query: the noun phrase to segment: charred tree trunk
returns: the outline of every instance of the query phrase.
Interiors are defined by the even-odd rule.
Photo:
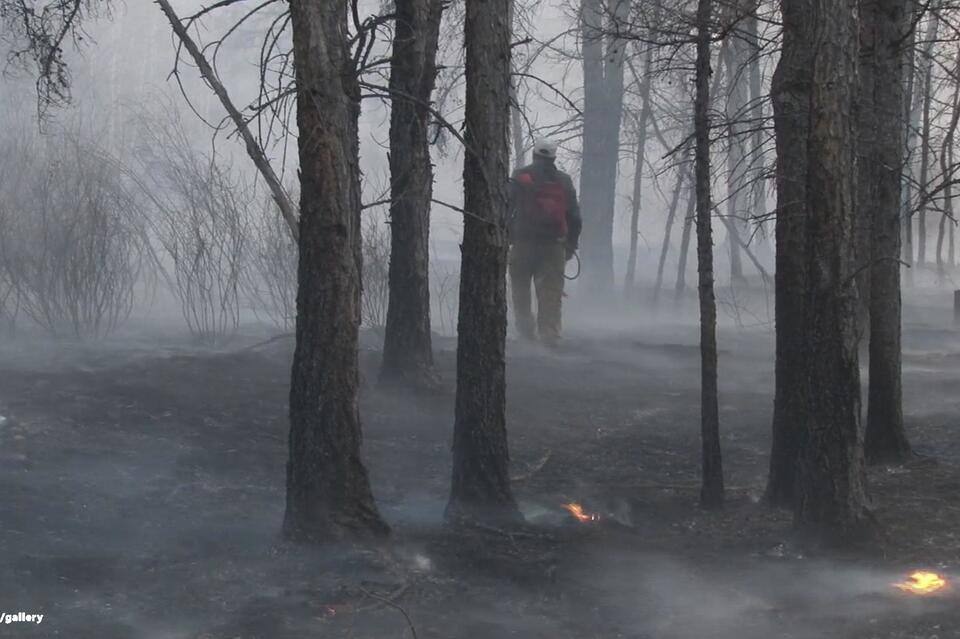
[[[712,0],[699,0],[697,12],[696,67],[696,90],[694,106],[696,206],[697,250],[698,258],[700,321],[702,480],[700,503],[704,508],[716,508],[722,506],[724,494],[719,428],[716,327],[716,304],[714,292],[712,229],[711,219],[712,207],[711,201],[709,117],[710,93],[709,79],[711,71],[710,53]]]
[[[361,210],[358,129],[360,92],[348,45],[347,0],[292,0],[290,6],[297,88],[297,115],[301,189],[296,341],[291,380],[289,452],[284,535],[291,540],[317,542],[386,534],[389,529],[377,513],[366,470],[360,458],[361,428],[358,406],[358,336],[360,317],[361,263],[360,214]]]
[[[510,83],[510,41],[509,0],[467,0],[465,26],[466,66],[466,101],[464,174],[465,208],[461,271],[452,485],[446,516],[453,523],[517,521],[521,518],[512,494],[508,471],[509,460],[506,428],[505,385],[506,291],[507,236],[506,231],[508,165],[509,161],[508,128]]]
[[[775,226],[776,258],[775,283],[775,321],[776,327],[775,390],[770,467],[766,496],[772,505],[786,507],[793,506],[796,493],[795,477],[801,433],[803,428],[801,387],[803,362],[805,357],[803,341],[804,291],[807,285],[804,251],[806,246],[808,139],[810,131],[811,68],[814,52],[809,45],[813,37],[804,2],[783,2],[783,50],[773,77],[771,89],[776,143],[776,177],[777,199]]]
[[[433,386],[434,380],[430,314],[429,268],[429,233],[433,175],[428,137],[429,107],[436,76],[436,57],[443,0],[395,0],[396,17],[390,80],[391,108],[390,137],[391,202],[390,209],[391,249],[389,268],[389,296],[380,380],[382,384],[416,388]]]
[[[824,544],[846,544],[859,540],[870,527],[865,502],[865,478],[862,433],[860,427],[860,382],[857,345],[856,298],[853,263],[853,230],[856,192],[854,103],[857,71],[857,0],[784,0],[784,15],[798,7],[803,13],[801,18],[813,23],[813,38],[791,42],[815,53],[809,73],[811,87],[807,155],[807,206],[804,260],[807,279],[803,313],[802,418],[804,424],[798,458],[795,518],[796,526]]]
[[[901,177],[905,160],[903,143],[906,113],[904,109],[904,90],[905,52],[903,37],[910,25],[909,6],[900,0],[864,0],[861,4],[861,64],[872,71],[861,75],[860,142],[865,145],[860,152],[860,179],[868,183],[860,185],[859,218],[870,216],[870,264],[866,270],[869,289],[869,382],[867,416],[864,446],[869,461],[904,461],[911,453],[903,423],[901,369],[901,290],[900,285]]]

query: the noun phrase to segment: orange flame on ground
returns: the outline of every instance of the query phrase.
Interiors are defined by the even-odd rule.
[[[934,572],[926,571],[915,571],[909,575],[908,579],[902,582],[891,584],[895,587],[904,592],[920,595],[928,595],[939,591],[947,587],[948,583],[944,577]]]
[[[583,507],[577,503],[569,503],[561,505],[579,521],[584,522],[599,521],[599,515],[584,512]]]

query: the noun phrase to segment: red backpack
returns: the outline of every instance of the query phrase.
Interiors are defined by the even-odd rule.
[[[519,213],[521,224],[536,235],[558,239],[567,236],[567,214],[568,210],[567,191],[563,183],[547,179],[537,180],[531,172],[522,172],[515,178],[522,188],[521,207]]]

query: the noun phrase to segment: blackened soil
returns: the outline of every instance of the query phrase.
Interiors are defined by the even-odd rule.
[[[284,544],[277,535],[283,511],[287,387],[292,344],[282,340],[259,348],[218,353],[126,347],[74,348],[66,354],[19,341],[5,345],[0,373],[0,613],[44,613],[42,624],[0,623],[0,636],[244,638],[411,637],[468,638],[907,637],[960,637],[960,594],[911,599],[889,585],[913,568],[932,568],[960,579],[960,336],[945,322],[908,322],[904,369],[908,428],[917,450],[934,459],[870,469],[870,491],[884,536],[865,554],[840,557],[812,551],[792,537],[790,514],[771,510],[762,503],[772,399],[772,334],[768,329],[721,329],[721,412],[728,505],[719,513],[697,508],[699,441],[697,333],[693,325],[676,322],[600,335],[572,326],[565,347],[555,352],[511,342],[509,350],[509,423],[516,494],[530,525],[522,530],[452,531],[441,524],[449,476],[454,356],[452,341],[439,339],[437,359],[448,388],[427,397],[384,395],[366,383],[363,396],[364,450],[381,510],[395,530],[391,542],[380,548],[304,548]],[[600,520],[579,524],[560,506],[576,501]],[[378,355],[372,348],[361,355],[365,379],[374,380]]]

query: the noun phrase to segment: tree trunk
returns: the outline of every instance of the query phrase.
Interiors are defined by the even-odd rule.
[[[871,461],[904,461],[911,453],[903,422],[901,372],[901,293],[900,284],[901,178],[905,158],[903,141],[905,124],[904,95],[905,49],[902,40],[909,27],[911,15],[908,6],[900,0],[864,0],[861,4],[861,64],[872,68],[860,76],[871,80],[870,84],[862,84],[860,96],[860,142],[866,145],[860,152],[860,179],[868,182],[860,187],[860,217],[871,216],[869,264],[867,281],[869,288],[869,380],[867,418],[864,443],[867,458]]]
[[[749,54],[745,41],[738,35],[734,34],[725,50],[723,62],[727,69],[727,85],[726,108],[728,141],[727,158],[727,209],[726,213],[730,259],[730,274],[731,284],[744,282],[741,249],[741,229],[744,225],[738,206],[739,196],[746,183],[746,142],[742,137],[741,131],[744,127],[741,121],[745,116],[747,101],[746,89],[740,75]],[[735,6],[731,10],[732,18],[737,19]]]
[[[933,94],[932,59],[932,44],[936,41],[940,22],[935,13],[931,12],[928,19],[926,57],[924,61],[922,105],[921,146],[921,164],[919,182],[921,196],[924,201],[917,214],[918,220],[916,241],[917,245],[917,265],[923,267],[926,263],[926,213],[928,205],[925,195],[928,188],[929,174],[929,167],[931,156],[931,110]]]
[[[675,300],[679,301],[686,288],[686,275],[689,243],[692,227],[695,221],[695,209],[697,201],[697,190],[696,178],[692,184],[686,220],[682,234],[677,277],[675,288]],[[709,91],[708,111],[719,89],[722,73],[712,73],[713,78]],[[723,60],[728,46],[728,40],[723,39],[717,59]],[[690,137],[695,137],[695,130],[690,132]]]
[[[656,305],[662,284],[664,268],[669,248],[672,230],[686,176],[686,169],[681,167],[678,171],[676,185],[670,201],[661,250],[659,258],[656,279],[653,294],[653,300]]]
[[[377,513],[366,470],[360,458],[361,428],[358,406],[358,336],[360,317],[361,261],[360,211],[361,207],[358,130],[360,93],[348,47],[347,0],[292,0],[290,7],[297,88],[297,114],[301,193],[296,339],[290,394],[290,430],[284,534],[289,539],[314,542],[387,534],[388,528]]]
[[[808,141],[810,126],[811,81],[809,74],[814,52],[807,44],[813,38],[803,3],[794,1],[783,4],[784,33],[782,54],[772,80],[771,99],[773,105],[776,148],[776,177],[777,203],[775,225],[776,260],[775,279],[775,322],[776,326],[775,389],[770,466],[766,496],[773,506],[793,506],[796,493],[795,474],[802,427],[802,368],[805,357],[803,342],[804,291],[807,285],[804,251],[806,244]]]
[[[955,239],[955,234],[956,222],[951,219],[949,223],[949,236],[948,240],[949,244],[949,263],[951,266],[956,266]],[[951,200],[951,213],[952,211],[952,198]]]
[[[641,208],[643,173],[647,135],[647,126],[652,110],[651,95],[653,47],[649,45],[645,54],[643,83],[640,92],[641,110],[637,126],[637,137],[631,208],[631,215],[628,260],[627,260],[624,290],[625,296],[629,297],[635,285],[636,262],[637,258],[639,216]]]
[[[878,0],[858,0],[862,15],[859,34],[860,63],[857,76],[857,102],[859,106],[856,112],[856,144],[857,156],[856,205],[854,221],[854,269],[857,288],[857,319],[858,339],[868,335],[870,322],[870,279],[872,259],[872,228],[877,207],[881,205],[877,198],[877,185],[874,180],[878,141],[875,136],[878,121],[875,100],[877,66],[880,62],[876,48],[876,20],[872,19]]]
[[[629,0],[581,0],[581,31],[584,81],[583,136],[581,175],[581,208],[586,214],[581,244],[583,259],[583,275],[589,291],[600,299],[609,298],[612,292],[614,279],[613,256],[613,232],[617,175],[619,160],[619,139],[623,101],[623,69],[625,42],[609,34],[617,29],[616,22],[627,19]],[[613,18],[605,22],[604,17]]]
[[[714,291],[712,230],[711,217],[712,213],[710,167],[710,124],[709,117],[710,95],[709,77],[711,72],[710,49],[712,0],[698,0],[697,21],[696,93],[694,107],[696,207],[697,248],[698,258],[700,321],[702,478],[700,502],[704,508],[716,508],[722,506],[724,494],[719,428],[716,326],[716,305]]]
[[[808,139],[806,240],[804,254],[807,283],[804,293],[802,390],[803,400],[801,416],[804,424],[798,458],[795,525],[822,543],[845,544],[860,540],[869,527],[865,501],[865,478],[862,433],[860,427],[860,394],[856,318],[856,294],[853,265],[853,228],[856,196],[854,98],[857,81],[857,0],[784,0],[784,16],[799,8],[803,13],[801,18],[813,23],[814,37],[791,42],[815,53],[809,73],[811,84]],[[785,32],[792,27],[785,19]]]
[[[696,182],[691,187],[681,240],[681,245],[679,251],[677,277],[675,287],[675,300],[679,300],[683,294],[686,288],[686,277],[690,239],[693,225],[695,220],[696,204],[697,200],[696,193]]]
[[[510,91],[511,111],[511,119],[510,132],[512,141],[513,153],[513,167],[518,168],[525,164],[525,154],[521,107],[519,101],[519,97],[517,89],[518,83],[516,79],[512,79]],[[510,2],[509,20],[512,31],[515,15],[515,4],[516,0]]]
[[[952,199],[952,182],[954,175],[953,150],[956,132],[960,118],[960,82],[955,82],[951,103],[951,116],[942,145],[940,159],[941,179],[944,183],[944,207],[939,224],[936,251],[936,258],[938,277],[942,280],[945,273],[945,267],[943,255],[943,246],[946,235],[946,228],[948,220],[952,219],[953,214]],[[960,72],[960,52],[958,52],[957,63],[954,70],[955,73]]]
[[[396,21],[390,79],[391,109],[390,136],[391,203],[390,208],[391,250],[389,269],[389,299],[385,329],[380,383],[414,388],[431,386],[434,381],[430,315],[429,266],[429,233],[433,175],[428,137],[429,105],[436,77],[436,55],[443,0],[395,0]]]
[[[752,182],[751,195],[751,204],[754,215],[765,214],[765,182],[760,175],[763,167],[764,105],[766,97],[763,93],[760,62],[762,53],[759,37],[759,20],[758,16],[759,0],[748,0],[745,4],[746,10],[743,22],[743,37],[748,47],[748,76],[750,91],[750,126],[753,130],[751,134],[750,157],[747,170],[748,178]]]
[[[467,0],[465,26],[466,66],[466,98],[464,175],[465,209],[461,272],[452,486],[446,516],[453,523],[517,521],[521,518],[512,494],[508,471],[509,462],[505,409],[506,267],[507,255],[506,217],[509,155],[508,134],[510,79],[510,25],[508,20],[510,0]]]
[[[902,258],[908,267],[907,274],[909,282],[912,278],[912,266],[914,261],[913,224],[913,197],[914,181],[918,179],[914,155],[916,145],[917,133],[921,125],[922,106],[925,100],[924,74],[919,64],[925,57],[918,58],[916,54],[917,32],[920,14],[926,9],[915,0],[911,4],[913,8],[913,19],[917,26],[911,30],[906,44],[909,62],[907,70],[908,76],[907,88],[905,96],[905,112],[909,114],[909,123],[905,130],[905,152],[908,163],[904,173],[902,225],[903,227]],[[925,54],[929,54],[933,43],[924,43]],[[936,24],[931,20],[930,25]]]

